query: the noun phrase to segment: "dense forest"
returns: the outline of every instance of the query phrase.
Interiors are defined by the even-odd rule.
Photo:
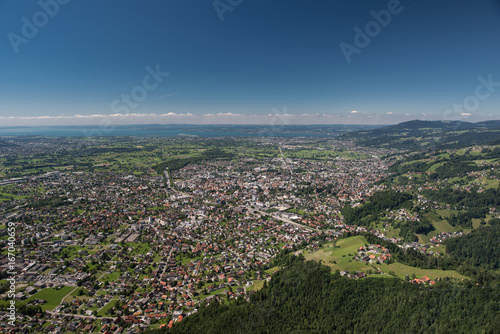
[[[426,234],[434,230],[434,227],[427,217],[422,214],[419,215],[419,220],[397,221],[399,222],[394,223],[393,228],[400,228],[399,235],[406,241],[411,242],[415,242],[419,240],[416,234]]]
[[[454,190],[450,187],[446,187],[439,190],[425,190],[423,193],[426,198],[437,202],[444,203],[460,207],[462,206],[468,208],[482,208],[499,205],[500,201],[500,188],[495,189],[491,188],[485,190],[479,193],[476,188],[469,191]]]
[[[368,226],[371,222],[376,220],[379,217],[380,213],[386,210],[392,210],[402,208],[406,208],[408,209],[413,207],[412,198],[411,194],[397,192],[392,190],[387,190],[385,191],[377,192],[361,205],[355,208],[348,205],[343,208],[341,212],[344,218],[344,222],[351,225],[351,224],[363,226]]]
[[[446,241],[446,252],[453,259],[467,265],[480,267],[492,270],[500,268],[500,225],[494,225],[496,226],[481,227],[462,237],[450,239]]]
[[[163,331],[171,333],[422,333],[494,333],[500,326],[498,290],[487,287],[478,287],[468,282],[461,286],[454,286],[447,282],[439,282],[433,287],[409,284],[397,279],[374,279],[351,280],[336,274],[332,274],[329,268],[318,263],[293,256],[287,256],[282,263],[283,269],[274,275],[270,282],[252,296],[250,303],[243,300],[235,301],[231,305],[215,303],[207,307],[203,307],[195,314],[174,325],[172,329]]]

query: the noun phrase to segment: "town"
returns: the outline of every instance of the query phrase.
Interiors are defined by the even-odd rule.
[[[419,209],[442,206],[420,197],[415,210],[400,209],[386,212],[380,216],[381,225],[368,227],[346,224],[340,210],[348,203],[355,208],[372,195],[387,188],[380,181],[389,175],[388,170],[399,150],[369,149],[333,139],[301,138],[261,138],[238,141],[225,149],[239,156],[201,160],[176,168],[154,168],[163,158],[148,164],[147,159],[157,150],[172,159],[186,159],[204,145],[203,139],[187,139],[181,149],[178,139],[123,139],[119,145],[153,148],[145,153],[139,149],[128,151],[103,140],[85,146],[94,156],[70,150],[82,145],[67,138],[69,149],[61,150],[62,145],[54,139],[25,141],[16,148],[0,148],[3,166],[16,166],[16,159],[38,159],[37,164],[42,165],[57,156],[68,163],[46,169],[35,167],[21,176],[15,167],[5,169],[1,187],[0,218],[3,225],[14,224],[16,232],[16,303],[23,304],[27,311],[17,315],[15,333],[39,331],[54,333],[80,332],[133,333],[149,328],[169,327],[214,301],[227,302],[236,299],[249,299],[277,269],[273,261],[282,252],[313,252],[347,234],[368,233],[406,249],[411,248],[429,256],[438,256],[441,242],[447,238],[461,236],[462,232],[440,233],[426,241],[408,241],[394,233],[389,221],[419,221]],[[374,265],[391,261],[391,254],[383,246],[371,244],[359,248],[353,259]],[[341,274],[353,278],[365,278],[366,272],[350,273],[345,269]],[[4,272],[8,269],[7,253],[3,251],[0,263]],[[435,282],[426,276],[412,279],[416,283]],[[3,246],[7,247],[6,227],[0,230]],[[409,189],[409,184],[394,187],[398,190]],[[375,269],[372,274],[388,274]],[[8,312],[0,316],[7,320]]]

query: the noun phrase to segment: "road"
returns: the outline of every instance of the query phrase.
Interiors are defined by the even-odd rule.
[[[173,181],[171,179],[169,174],[169,170],[167,168],[164,172],[165,177],[167,180],[168,187],[175,192],[184,196],[189,197],[194,197],[191,195],[178,190],[174,187]]]
[[[251,208],[248,206],[246,206],[247,210],[252,210],[256,212],[258,212],[263,215],[268,215],[275,219],[279,220],[286,223],[302,228],[315,231],[317,232],[321,232],[321,230],[305,225],[298,223],[295,222],[289,219],[284,218],[256,209]]]
[[[286,223],[293,225],[297,227],[312,230],[318,232],[322,232],[318,229],[314,228],[294,222],[294,221],[274,215],[255,209],[251,209],[248,205],[246,205],[248,211],[250,209],[260,213],[264,215],[269,215],[275,219],[279,220]],[[178,193],[183,195],[186,196],[192,197],[192,195],[187,194],[180,191],[176,189],[169,184],[171,189]],[[164,173],[167,180],[170,180],[168,172],[168,170],[165,170]],[[280,151],[286,165],[286,160],[282,152],[281,151],[281,147],[279,146]],[[293,174],[292,170],[290,169],[289,169],[291,174]],[[203,201],[203,202],[208,203],[210,202],[207,202]]]
[[[173,246],[172,246],[166,261],[165,264],[164,268],[163,269],[162,275],[164,275],[166,270],[168,266],[169,261],[171,257],[173,250]]]
[[[282,158],[283,158],[284,163],[286,167],[290,172],[290,177],[291,175],[290,181],[292,181],[293,174],[293,170],[292,169],[288,164],[286,159],[282,151],[281,145],[278,142],[278,147]]]
[[[50,311],[46,311],[46,313],[47,313],[54,316],[69,316],[77,318],[84,318],[96,320],[97,319],[107,319],[114,320],[117,318],[115,317],[99,317],[83,315],[67,313],[61,313]]]
[[[164,174],[165,176],[166,182],[169,188],[174,189],[173,184],[172,185],[173,181],[170,179],[169,172],[168,168],[164,170]]]
[[[61,303],[57,306],[60,306],[65,300],[68,296],[76,290],[78,289],[78,286],[77,286],[65,296],[61,299]]]

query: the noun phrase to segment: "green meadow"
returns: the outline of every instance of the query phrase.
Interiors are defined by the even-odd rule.
[[[354,257],[357,253],[358,249],[368,243],[363,236],[354,236],[345,239],[341,239],[334,243],[327,244],[322,248],[314,252],[304,253],[306,260],[322,261],[323,264],[329,266],[334,272],[335,270],[352,272],[359,271],[365,271],[370,270],[375,271],[379,270],[386,274],[390,273],[401,278],[414,275],[419,279],[425,275],[432,279],[448,277],[460,280],[469,278],[453,270],[422,269],[406,265],[396,261],[390,264],[376,264],[372,265],[363,261],[354,260]],[[383,275],[386,277],[392,277],[388,275]]]
[[[39,291],[26,300],[27,303],[34,299],[42,299],[47,301],[45,304],[41,305],[43,311],[51,311],[61,303],[62,299],[74,289],[74,287],[66,286],[60,289],[48,288],[43,289]]]

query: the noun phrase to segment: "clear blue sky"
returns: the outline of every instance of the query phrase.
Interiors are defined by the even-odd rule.
[[[219,0],[217,11],[212,0],[134,0],[44,0],[38,1],[0,0],[0,125],[67,124],[99,123],[104,117],[118,123],[267,123],[285,119],[289,123],[368,123],[387,124],[413,119],[460,119],[472,121],[500,118],[500,0],[404,0],[398,1],[358,0]],[[356,44],[354,27],[359,27],[364,34],[367,23],[371,30],[369,45]],[[390,23],[381,26],[370,13],[383,11],[391,13]],[[147,74],[157,68],[170,75],[160,75],[158,82]],[[348,57],[344,55],[346,44],[358,51]],[[121,96],[133,93],[128,103]],[[485,88],[480,76],[486,81],[494,82]],[[29,30],[32,23],[38,31]]]

